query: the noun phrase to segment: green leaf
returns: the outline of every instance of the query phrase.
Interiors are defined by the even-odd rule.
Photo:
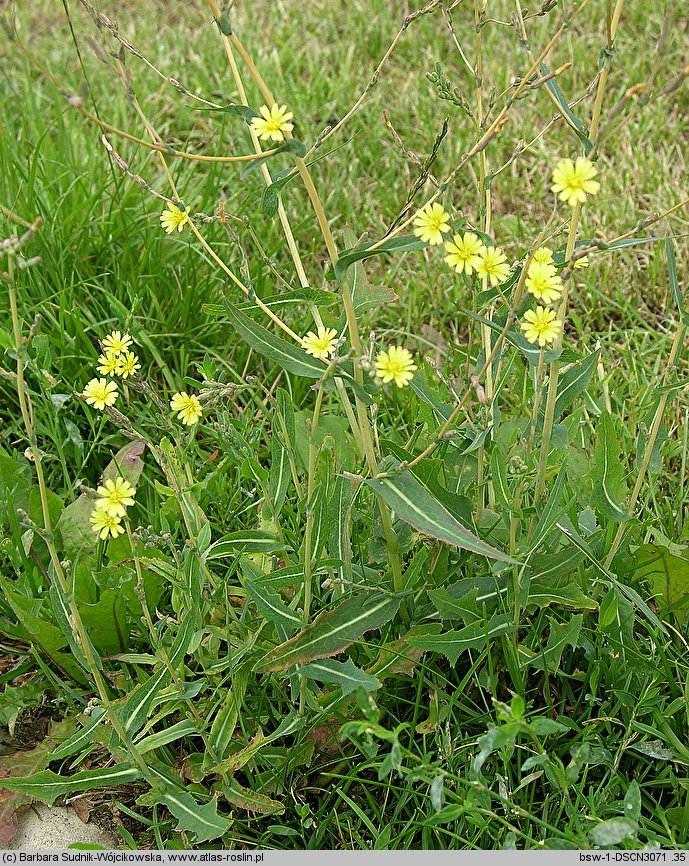
[[[165,805],[174,817],[178,819],[177,831],[188,831],[194,833],[197,843],[217,838],[227,832],[230,826],[229,821],[222,816],[218,815],[216,799],[212,799],[207,805],[201,806],[191,794],[186,792],[162,793],[158,796],[159,802]]]
[[[224,300],[226,316],[241,338],[255,351],[278,364],[288,372],[308,378],[319,379],[323,376],[326,368],[325,364],[308,355],[294,344],[288,342],[268,331],[252,319],[244,314],[228,301]]]
[[[455,665],[460,655],[467,650],[485,648],[488,640],[512,632],[515,628],[513,614],[496,614],[486,622],[482,621],[474,622],[462,629],[443,633],[436,636],[425,636],[413,637],[409,638],[409,644],[427,651],[443,653],[451,665]]]
[[[264,530],[244,530],[226,535],[210,546],[204,558],[208,561],[216,560],[228,557],[237,557],[243,553],[261,553],[268,554],[280,551],[285,549],[285,544],[278,539],[274,534]]]
[[[428,595],[435,606],[442,620],[462,620],[466,625],[478,621],[483,621],[483,605],[479,605],[477,598],[479,589],[475,586],[463,595],[457,597],[450,594],[445,587],[429,591]]]
[[[292,632],[296,629],[303,629],[305,624],[299,615],[285,605],[278,594],[254,581],[243,578],[242,582],[249,596],[253,601],[259,611],[268,621],[284,627]]]
[[[543,608],[553,604],[583,610],[594,610],[599,606],[595,600],[585,595],[579,585],[566,581],[556,584],[551,584],[538,581],[532,581],[529,586],[527,605],[534,605],[539,608]]]
[[[155,749],[159,748],[184,737],[197,735],[199,733],[198,728],[195,722],[189,719],[185,719],[161,731],[151,734],[137,742],[136,747],[140,754],[144,754]]]
[[[171,677],[168,666],[163,664],[160,669],[132,691],[118,712],[126,731],[132,736],[142,727],[146,720],[148,712],[160,694],[170,682]],[[175,670],[186,654],[198,628],[200,611],[195,608],[192,613],[187,614],[179,627],[176,638],[167,653],[170,666]]]
[[[0,788],[22,792],[51,806],[58,797],[98,788],[106,788],[138,780],[142,775],[139,769],[129,764],[121,764],[108,768],[78,773],[66,778],[62,777],[51,771],[44,771],[25,778],[8,778],[0,779]]]
[[[613,422],[609,413],[605,412],[600,415],[598,426],[598,441],[595,452],[594,485],[592,504],[598,508],[600,514],[615,522],[623,522],[631,519],[631,515],[627,515],[619,503],[626,497],[625,471],[621,456],[621,451],[616,436]]]
[[[260,726],[256,733],[251,739],[247,745],[235,752],[223,762],[217,766],[213,768],[213,772],[219,775],[225,775],[239,770],[252,760],[272,738],[265,736]]]
[[[348,658],[344,663],[331,659],[326,659],[322,661],[313,662],[299,669],[299,673],[309,678],[322,682],[333,683],[341,687],[343,697],[361,687],[368,691],[374,691],[381,688],[382,684],[378,679],[361,670]]]
[[[271,438],[271,469],[268,484],[268,493],[271,501],[273,516],[276,520],[283,506],[291,478],[290,456],[288,451],[274,432]]]
[[[61,537],[65,556],[72,558],[76,557],[82,550],[95,550],[97,546],[97,536],[90,523],[90,517],[96,503],[96,495],[92,493],[82,492],[75,501],[64,508],[56,525]]]
[[[624,802],[624,814],[626,818],[635,821],[639,820],[641,813],[641,794],[639,785],[637,781],[633,780],[630,784],[625,795]]]
[[[52,752],[51,757],[51,761],[56,761],[61,760],[82,751],[92,744],[95,745],[94,741],[97,727],[106,719],[105,713],[102,712],[89,719],[83,727],[65,741]]]
[[[119,475],[136,488],[144,467],[142,456],[146,447],[145,443],[135,440],[122,447],[108,464],[102,474],[101,484],[108,480],[115,480]]]
[[[280,803],[263,794],[244,787],[233,778],[230,781],[222,785],[222,792],[225,798],[231,803],[239,808],[260,814],[270,815],[275,814],[283,814],[285,810],[284,806]]]
[[[389,253],[397,253],[422,250],[428,245],[413,235],[393,237],[373,249],[375,242],[371,242],[343,251],[333,269],[333,277],[341,282],[347,269],[356,262],[363,261],[369,258]]]
[[[253,117],[261,117],[258,111],[246,105],[235,103],[230,103],[227,105],[218,107],[198,108],[199,111],[208,111],[226,113],[239,117],[244,120],[249,125]]]
[[[494,559],[510,563],[516,563],[514,559],[484,542],[459,523],[450,513],[410,471],[406,471],[378,478],[372,478],[365,481],[400,518],[411,525],[419,531],[452,545]]]
[[[255,665],[254,670],[260,672],[287,670],[295,665],[333,656],[342,652],[361,635],[370,630],[379,628],[395,616],[402,600],[397,596],[361,594],[347,599],[332,610],[321,612],[308,627],[291,639],[268,653]]]
[[[240,179],[242,179],[248,174],[256,169],[274,157],[281,153],[288,152],[293,153],[302,158],[306,153],[306,147],[299,139],[293,138],[276,146],[273,153],[258,158],[247,163],[240,173]]]
[[[410,647],[409,640],[415,636],[425,636],[439,632],[441,628],[440,623],[425,623],[418,626],[414,626],[399,639],[380,645],[378,656],[366,672],[381,680],[394,675],[400,675],[413,676],[415,668],[425,651],[417,647]]]
[[[558,392],[554,412],[554,420],[558,420],[564,412],[574,401],[579,396],[585,391],[598,363],[600,352],[596,351],[582,360],[575,363],[560,376],[558,383]],[[545,409],[543,405],[540,412],[539,423],[539,430],[543,423]]]
[[[252,574],[251,579],[260,585],[276,590],[303,583],[305,575],[304,563],[284,567],[266,574]],[[312,576],[337,569],[342,565],[342,561],[337,559],[322,559],[312,568]]]
[[[329,552],[333,557],[342,561],[343,565],[337,571],[337,576],[342,579],[351,581],[352,577],[351,564],[351,551],[350,528],[351,517],[350,508],[353,496],[351,484],[346,478],[341,476],[336,479],[334,491],[329,502],[329,521],[330,529],[327,547]]]
[[[559,519],[566,509],[560,507],[560,501],[564,487],[566,476],[565,466],[561,466],[556,481],[541,514],[528,547],[528,552],[533,552],[545,542]]]
[[[571,127],[584,146],[585,155],[589,154],[593,147],[593,145],[588,136],[588,130],[585,124],[574,115],[570,109],[568,101],[562,92],[555,77],[546,81],[544,85],[552,94],[556,100]],[[543,76],[548,76],[551,72],[545,63],[541,62],[539,66],[540,71]]]
[[[33,599],[27,599],[12,589],[12,585],[0,576],[0,587],[6,600],[17,618],[26,631],[28,640],[41,647],[48,656],[66,673],[80,684],[85,685],[87,680],[80,666],[70,652],[59,652],[68,644],[68,640],[63,631],[47,619],[40,606]]]
[[[224,758],[232,740],[237,724],[247,685],[247,676],[244,668],[235,669],[230,688],[224,703],[215,716],[208,738],[208,743],[204,758],[204,767],[209,770],[213,763],[211,754],[216,756],[220,761]]]
[[[643,580],[651,580],[654,591],[662,601],[664,609],[673,611],[683,620],[689,611],[689,560],[672,554],[667,548],[659,545],[647,544],[639,548],[634,555],[635,564],[634,581]]]
[[[673,245],[670,239],[666,239],[665,244],[666,254],[668,265],[671,292],[674,302],[683,321],[686,316],[682,294],[679,287],[676,264],[676,258]]]
[[[583,614],[574,614],[567,623],[560,623],[554,619],[549,617],[550,625],[550,631],[546,647],[540,652],[535,653],[522,643],[519,648],[520,664],[528,665],[538,670],[544,670],[555,671],[559,669],[563,652],[566,646],[577,647],[583,621]]]

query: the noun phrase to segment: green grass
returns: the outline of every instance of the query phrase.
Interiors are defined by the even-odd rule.
[[[410,675],[388,678],[373,707],[355,702],[329,718],[315,715],[290,742],[278,741],[245,769],[241,784],[284,802],[285,814],[271,818],[235,808],[225,844],[280,848],[482,848],[591,845],[599,822],[628,816],[638,825],[619,845],[686,847],[689,819],[684,767],[689,759],[689,708],[686,611],[660,611],[676,630],[663,633],[638,610],[618,600],[610,622],[588,611],[555,670],[519,669],[510,637],[498,639],[450,664],[440,653],[425,653]],[[32,348],[31,384],[49,488],[67,504],[95,483],[124,439],[120,431],[72,395],[91,378],[99,338],[115,327],[135,337],[146,376],[164,397],[206,377],[243,386],[217,405],[216,422],[185,444],[214,537],[259,525],[261,503],[249,457],[268,467],[271,432],[267,391],[278,383],[310,418],[314,400],[308,384],[246,350],[227,323],[203,310],[234,290],[189,235],[164,236],[158,218],[162,205],[109,161],[97,132],[8,41],[1,52],[0,203],[26,220],[45,219],[29,252],[43,261],[20,275],[20,309],[26,324],[42,317]],[[345,248],[345,230],[378,240],[397,217],[418,171],[394,146],[381,118],[384,109],[406,146],[425,158],[447,115],[451,125],[432,172],[443,178],[476,139],[469,118],[436,95],[425,75],[437,62],[472,105],[475,93],[440,13],[413,21],[362,109],[311,169],[337,242]],[[601,367],[626,471],[633,485],[638,436],[644,437],[679,317],[672,298],[664,245],[660,243],[595,255],[573,292],[567,342],[585,352],[601,344]],[[296,135],[307,143],[354,104],[402,21],[384,2],[239,4],[232,23],[272,89],[297,117]],[[686,196],[687,86],[618,117],[606,132],[599,166],[603,188],[583,213],[581,237],[619,235]],[[362,334],[416,345],[462,391],[471,297],[438,256],[426,251],[373,259],[365,270],[372,284],[392,287],[399,300],[366,313]],[[100,6],[154,65],[192,89],[222,103],[238,99],[215,28],[203,4],[137,3]],[[212,669],[250,633],[246,612],[222,588],[238,584],[236,562],[214,568],[213,614],[193,665],[210,683],[197,702],[202,716],[213,719],[229,688],[250,676],[234,739],[245,746],[260,726],[270,734],[295,705],[288,680]],[[111,72],[88,46],[97,33],[77,3],[68,3],[85,76],[61,4],[46,2],[17,13],[22,38],[60,81],[109,123],[144,137],[144,129]],[[662,458],[641,491],[631,553],[625,546],[616,573],[649,600],[655,590],[636,576],[635,546],[670,541],[682,562],[689,539],[686,510],[687,394],[678,386],[666,413]],[[559,122],[494,182],[494,235],[512,258],[522,254],[551,212],[548,180],[554,159],[573,154],[573,136]],[[178,161],[171,162],[176,183],[193,210],[212,214],[217,204],[249,220],[276,269],[298,287],[279,223],[260,212],[261,172]],[[136,59],[128,58],[135,92],[162,139],[188,151],[212,153],[248,152],[250,142],[241,124],[224,114],[198,111]],[[628,0],[622,20],[606,103],[609,108],[635,83],[672,78],[681,67],[688,26],[678,13],[660,55],[654,53],[663,15],[643,0]],[[1,602],[0,625],[13,666],[5,675],[4,722],[12,723],[12,707],[33,707],[45,693],[65,717],[92,697],[93,689],[70,680],[16,628],[15,611]],[[558,79],[566,94],[580,94],[595,74],[604,34],[600,4],[591,3],[556,47],[550,68],[572,61],[572,68]],[[134,524],[148,527],[149,550],[169,552],[162,534],[171,533],[180,557],[179,511],[152,459],[140,481]],[[312,287],[323,287],[326,262],[317,224],[303,187],[293,181],[283,199]],[[491,169],[506,162],[519,139],[530,140],[554,114],[542,87],[522,100],[489,153]],[[486,30],[486,88],[501,93],[526,66],[514,30],[497,24]],[[134,835],[138,845],[189,845],[166,810],[121,793],[121,805],[141,818]],[[25,447],[9,352],[0,363],[0,445],[20,462]],[[402,447],[431,412],[395,394],[377,412],[378,433]],[[21,555],[7,517],[0,567],[7,581],[45,607],[47,584]],[[594,377],[588,399],[578,402],[566,420],[571,444],[591,454],[606,390]],[[539,654],[571,614],[547,608],[531,612],[522,624],[520,643]],[[156,190],[169,194],[156,155],[110,136],[119,155]],[[118,407],[154,440],[162,435],[160,414],[132,389]],[[450,200],[457,212],[478,220],[475,159],[456,181]],[[255,292],[263,298],[282,290],[241,227]],[[653,228],[660,235],[675,235],[680,289],[686,289],[686,209]],[[473,565],[446,548],[422,580],[437,589]],[[363,580],[371,577],[364,506],[354,516],[354,561]],[[202,231],[235,273],[243,266],[241,252],[216,222]],[[186,754],[189,783],[202,746],[196,736],[160,750],[178,770]],[[327,399],[327,430],[346,468],[354,469],[334,399]],[[503,417],[518,414],[530,380],[520,366],[503,397]],[[494,725],[514,726],[477,775],[471,763]],[[288,500],[280,527],[296,552],[303,541],[303,513]],[[560,10],[526,22],[534,50],[540,50],[560,20]],[[470,58],[475,50],[472,18],[466,2],[453,11],[456,33]],[[146,676],[147,666],[121,663],[116,686],[124,695]],[[368,634],[351,653],[360,668],[374,662],[382,642]],[[168,586],[150,579],[149,592],[163,616],[177,613]],[[139,623],[132,624],[129,652],[154,652]],[[608,598],[582,564],[574,574],[585,592]],[[288,322],[300,334],[313,325],[306,310],[289,308]],[[528,723],[505,708],[517,692],[526,699]],[[76,590],[85,605],[98,603],[85,574]],[[615,532],[607,525],[594,538],[600,559]],[[490,14],[507,22],[513,4],[497,1]],[[326,737],[348,719],[355,725],[341,741]],[[534,718],[558,721],[564,728],[538,731]],[[33,667],[36,692],[15,677]],[[0,213],[0,237],[15,232],[14,223]],[[680,354],[676,382],[686,381],[688,359]],[[565,243],[567,226],[558,223],[552,247]],[[379,520],[373,524],[373,551],[382,548]],[[263,102],[246,75],[249,104]],[[401,541],[411,549],[412,533],[398,525]],[[504,527],[497,526],[490,543],[504,542]],[[592,97],[575,110],[589,119]]]

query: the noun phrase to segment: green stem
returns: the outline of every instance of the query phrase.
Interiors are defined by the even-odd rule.
[[[43,471],[41,454],[37,441],[33,419],[33,409],[24,378],[24,365],[23,361],[24,347],[18,310],[16,287],[14,276],[14,252],[8,255],[8,285],[9,301],[17,363],[17,395],[25,431],[33,457],[40,498],[44,531],[44,540],[48,549],[54,571],[64,598],[68,600],[75,638],[82,649],[90,673],[96,686],[101,702],[111,724],[123,745],[127,747],[132,758],[145,776],[147,771],[147,764],[136,748],[128,742],[126,733],[115,713],[109,711],[110,698],[104,681],[95,658],[92,646],[58,554],[54,541],[48,501],[48,492]]]

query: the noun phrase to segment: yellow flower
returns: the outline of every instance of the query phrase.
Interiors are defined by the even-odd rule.
[[[264,105],[259,110],[262,117],[252,117],[251,124],[253,130],[260,139],[265,140],[271,139],[279,143],[285,139],[284,133],[293,131],[293,124],[289,121],[293,118],[293,114],[287,111],[286,105],[278,106],[275,102],[270,109]]]
[[[584,203],[589,195],[597,193],[600,187],[600,183],[594,180],[597,174],[597,170],[591,161],[584,157],[578,157],[575,164],[571,159],[565,159],[559,162],[553,173],[553,182],[552,191],[558,194],[559,199],[573,206],[578,203]]]
[[[114,538],[121,534],[125,531],[121,523],[121,518],[118,516],[114,516],[97,507],[91,513],[90,520],[93,529],[98,535],[101,540],[107,539],[109,535]]]
[[[333,329],[328,329],[320,325],[317,330],[317,334],[310,332],[303,338],[301,344],[305,351],[316,358],[323,360],[327,360],[332,353],[337,342],[337,331]]]
[[[529,268],[525,284],[526,290],[532,294],[535,298],[547,304],[551,303],[559,298],[562,290],[562,282],[553,265],[536,262],[532,262]]]
[[[126,351],[117,357],[116,375],[120,376],[125,379],[135,374],[141,367],[138,357],[132,352]]]
[[[417,368],[413,362],[413,357],[407,349],[397,346],[392,346],[387,350],[381,351],[377,356],[375,363],[375,375],[385,383],[392,381],[399,387],[405,387],[413,378],[413,373]]]
[[[450,216],[443,206],[437,203],[427,205],[423,208],[419,210],[413,222],[414,227],[414,234],[418,237],[425,243],[432,245],[440,245],[443,241],[443,233],[449,231]]]
[[[459,273],[465,272],[469,276],[475,271],[481,262],[481,256],[485,249],[484,245],[477,235],[471,232],[467,232],[463,235],[455,234],[452,241],[446,241],[444,246],[449,255],[444,257],[445,262],[452,267]]]
[[[532,343],[537,343],[541,348],[552,342],[558,337],[561,331],[562,323],[556,319],[556,313],[552,309],[537,305],[536,310],[527,310],[524,316],[524,321],[519,325],[524,332],[527,340]]]
[[[477,273],[479,277],[484,278],[490,281],[491,286],[495,286],[505,281],[510,272],[510,267],[507,263],[506,257],[502,249],[495,247],[489,247],[484,249],[480,256],[480,262],[476,268]]]
[[[192,425],[202,416],[202,410],[200,402],[195,395],[191,395],[186,392],[176,392],[172,397],[170,403],[170,407],[173,412],[177,413],[177,417],[186,425]]]
[[[96,509],[103,511],[113,517],[123,517],[126,513],[126,508],[134,504],[134,496],[136,492],[135,488],[127,481],[118,475],[115,480],[107,479],[102,486],[98,486],[97,491],[99,498],[96,503]]]
[[[107,406],[112,406],[116,401],[118,394],[118,388],[115,382],[106,380],[105,378],[94,378],[88,383],[84,389],[83,394],[87,403],[98,410],[103,410]]]
[[[107,351],[98,358],[97,372],[104,376],[112,376],[116,374],[120,356],[116,353],[111,351]]]
[[[123,334],[118,330],[106,336],[102,342],[103,350],[106,354],[111,353],[115,355],[118,355],[126,350],[132,344],[132,337],[128,334]]]
[[[183,210],[170,202],[159,218],[166,233],[171,234],[176,227],[180,233],[183,229],[184,225],[188,222],[190,209],[189,205]]]
[[[572,266],[574,269],[581,268],[585,268],[589,267],[589,261],[588,256],[583,256],[575,261]]]
[[[547,247],[540,247],[533,253],[532,261],[542,264],[553,264],[553,251]]]

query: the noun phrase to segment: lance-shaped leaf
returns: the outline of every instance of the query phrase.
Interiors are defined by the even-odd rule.
[[[421,532],[436,538],[449,544],[487,557],[510,563],[516,563],[514,559],[484,542],[458,522],[450,513],[410,471],[404,472],[383,477],[367,479],[366,482],[400,518]]]
[[[171,813],[178,820],[177,831],[191,831],[195,836],[197,843],[221,837],[229,828],[229,821],[217,813],[217,801],[214,799],[204,806],[200,805],[190,793],[185,792],[163,793],[158,798],[159,802],[167,806]]]
[[[242,582],[248,594],[261,614],[270,622],[280,625],[291,633],[296,629],[302,629],[305,624],[298,614],[296,613],[283,602],[278,594],[267,587],[248,579],[244,578]]]
[[[558,391],[554,411],[554,420],[558,420],[566,409],[572,404],[577,397],[584,393],[595,370],[601,352],[596,351],[585,358],[580,362],[575,363],[560,376],[558,384]],[[539,416],[538,430],[542,427],[546,407],[542,406]]]
[[[261,728],[259,727],[256,733],[251,739],[246,746],[236,752],[212,770],[215,774],[224,775],[235,772],[243,767],[258,754],[263,747],[271,741],[272,737],[266,737]]]
[[[620,458],[620,449],[616,436],[613,423],[609,413],[605,412],[600,417],[598,424],[598,441],[595,453],[595,465],[594,472],[595,484],[592,498],[592,502],[605,517],[616,522],[623,522],[631,519],[630,515],[626,514],[620,504],[626,495],[626,487],[624,478],[625,470]]]
[[[226,557],[236,557],[241,553],[259,553],[270,554],[284,549],[285,545],[272,533],[262,530],[245,530],[229,534],[220,539],[209,548],[205,555],[205,560],[214,560]]]
[[[546,669],[554,671],[559,668],[564,650],[568,646],[577,647],[583,620],[583,614],[577,614],[572,616],[569,622],[560,623],[549,617],[550,625],[550,631],[546,647],[535,653],[523,644],[519,646],[519,661],[522,666],[530,665],[538,670]]]
[[[256,169],[275,156],[281,153],[290,152],[295,154],[300,157],[304,156],[306,152],[306,146],[299,140],[295,138],[283,142],[272,150],[272,153],[269,153],[262,157],[249,161],[247,165],[243,168],[240,174],[240,178],[244,178],[248,173]]]
[[[362,261],[371,257],[389,253],[399,253],[424,249],[428,245],[413,235],[395,237],[375,247],[375,242],[366,243],[345,251],[340,256],[333,270],[334,277],[338,280],[342,280],[347,268],[356,262]]]
[[[588,136],[589,132],[585,124],[573,114],[569,106],[569,102],[562,92],[555,77],[551,76],[545,83],[546,88],[552,93],[568,123],[583,144],[585,154],[588,155],[592,149],[593,145]],[[551,75],[549,68],[545,63],[541,62],[539,65],[540,72],[545,77]]]
[[[480,621],[475,622],[462,629],[451,631],[435,636],[410,638],[409,643],[426,651],[441,652],[453,666],[461,654],[470,649],[478,649],[485,648],[487,640],[512,632],[515,628],[514,617],[510,614],[497,614],[486,622]]]
[[[308,355],[300,348],[273,334],[225,300],[224,302],[226,317],[243,340],[255,351],[278,364],[288,372],[308,378],[318,379],[322,377],[326,368],[325,364]]]
[[[345,696],[361,687],[368,691],[378,690],[382,684],[377,678],[366,673],[357,667],[350,658],[343,662],[331,659],[323,659],[300,668],[299,673],[308,678],[327,683],[333,683],[341,687],[342,695]]]
[[[28,777],[20,778],[8,778],[0,780],[0,787],[9,790],[19,791],[50,805],[59,797],[96,788],[109,787],[138,780],[142,775],[140,769],[128,764],[122,764],[109,768],[78,773],[67,778],[63,778],[51,771],[44,771]]]
[[[126,731],[133,736],[145,722],[149,710],[158,696],[168,684],[171,678],[168,666],[163,664],[159,670],[133,690],[119,710],[119,714]],[[195,610],[195,615],[190,613],[186,616],[179,629],[176,638],[168,652],[168,659],[170,664],[174,669],[185,656],[199,623],[199,612]]]
[[[283,814],[285,810],[284,806],[280,803],[263,794],[244,787],[233,778],[230,781],[222,786],[222,792],[225,798],[231,803],[239,808],[260,814],[272,815],[275,814]]]
[[[401,602],[400,597],[363,594],[346,599],[331,611],[324,611],[316,617],[312,624],[289,640],[278,646],[261,659],[253,669],[259,672],[282,671],[299,664],[304,664],[318,659],[330,657],[340,653],[367,631],[381,627],[395,615]]]

